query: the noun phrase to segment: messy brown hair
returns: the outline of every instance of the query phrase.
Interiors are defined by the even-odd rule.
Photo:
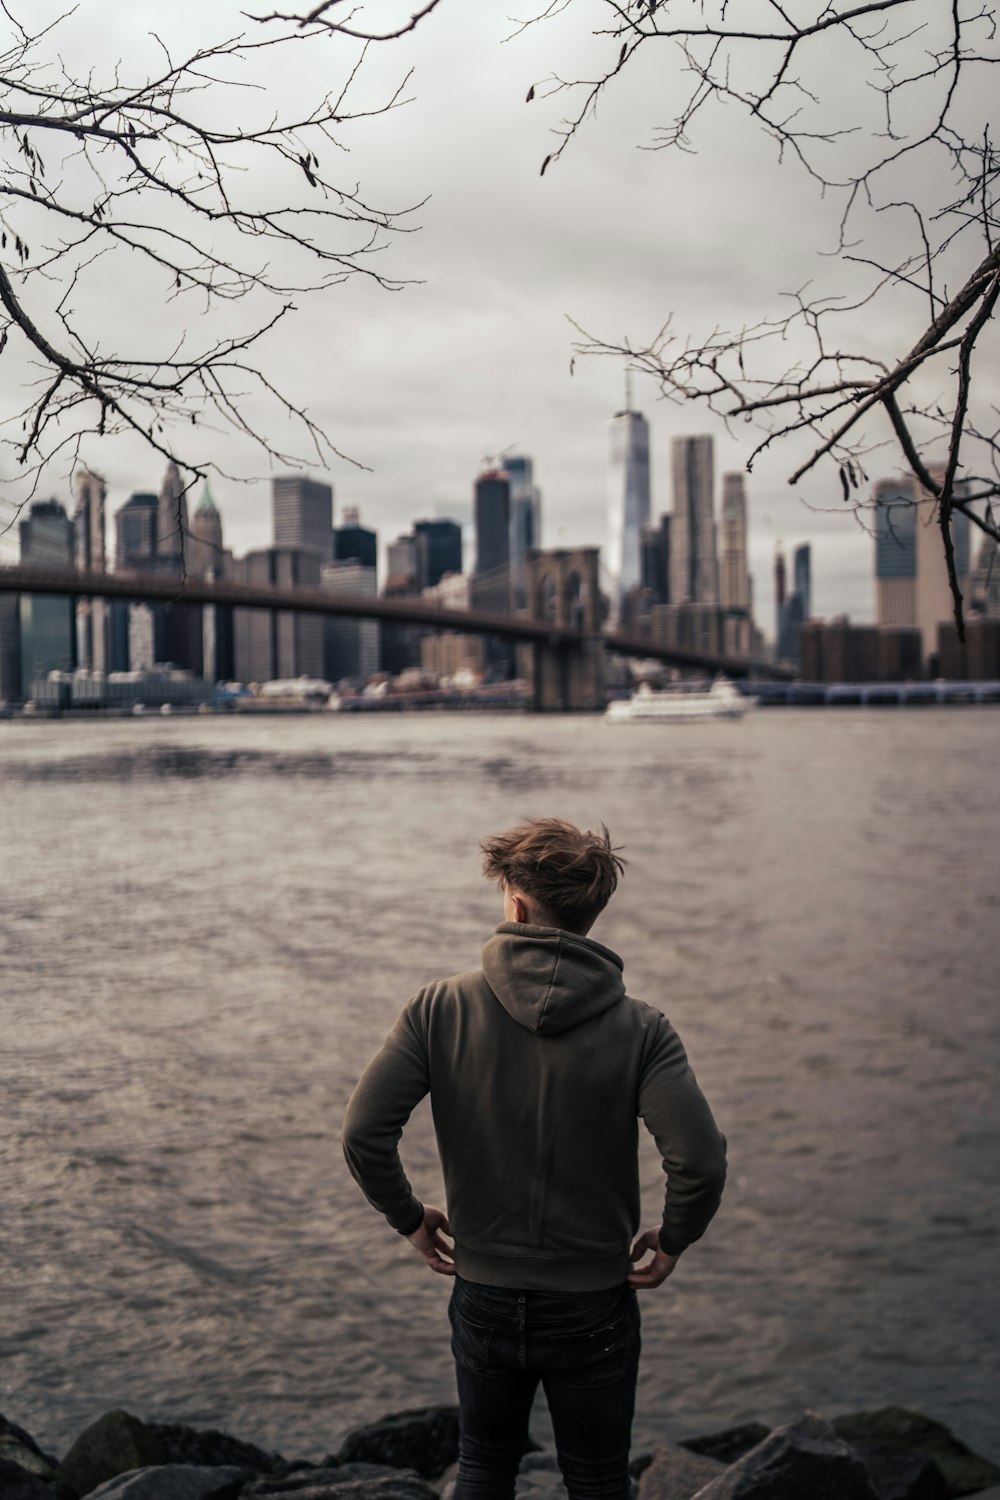
[[[625,862],[613,846],[608,829],[602,822],[599,832],[583,831],[567,821],[555,818],[538,818],[526,820],[515,827],[482,843],[484,875],[502,886],[510,886],[530,899],[550,925],[577,932],[585,932],[604,908],[617,887]]]

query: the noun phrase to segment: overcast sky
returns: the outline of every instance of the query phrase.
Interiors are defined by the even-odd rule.
[[[420,228],[391,242],[379,265],[412,285],[392,294],[358,277],[299,303],[299,312],[262,347],[267,374],[306,406],[340,450],[368,468],[332,464],[336,512],[355,504],[385,544],[421,516],[468,513],[475,476],[485,458],[506,449],[531,454],[543,498],[544,545],[604,544],[609,417],[624,404],[624,372],[617,359],[577,359],[571,376],[573,320],[601,339],[650,339],[671,312],[682,333],[753,322],[782,308],[781,296],[810,281],[838,291],[837,266],[822,254],[833,245],[838,210],[794,166],[777,167],[773,144],[730,109],[706,115],[695,155],[645,150],[673,87],[658,58],[626,74],[560,161],[538,176],[563,110],[559,97],[524,102],[529,87],[553,73],[587,73],[596,49],[586,21],[603,10],[594,0],[576,0],[560,15],[513,38],[508,2],[446,0],[415,33],[368,56],[363,98],[377,98],[412,67],[405,108],[343,129],[343,164],[322,166],[388,207],[428,200],[411,221]],[[775,545],[812,541],[815,612],[873,616],[872,540],[839,510],[840,490],[833,467],[810,489],[791,490],[786,481],[800,454],[786,450],[762,458],[747,479],[757,620],[770,634],[773,617],[771,570]],[[239,7],[226,0],[118,5],[115,0],[82,0],[63,40],[71,61],[140,60],[145,33],[154,28],[175,46],[216,39],[240,29]],[[651,422],[653,515],[670,510],[669,447],[673,435],[710,431],[716,439],[716,474],[744,467],[753,441],[750,428],[731,435],[704,409],[661,402],[653,385],[636,377],[632,402]],[[268,465],[248,444],[220,434],[211,455],[224,470],[259,482],[211,481],[228,542],[238,553],[270,541]],[[132,440],[94,441],[83,452],[109,483],[109,516],[134,489],[158,488],[164,463]],[[94,299],[109,341],[151,342],[194,310],[135,304],[120,283]],[[338,43],[317,41],[265,76],[278,104],[335,82],[348,54]],[[925,306],[901,305],[863,324],[857,337],[901,354],[922,330]],[[896,471],[892,452],[871,473]],[[66,495],[58,474],[44,488]]]

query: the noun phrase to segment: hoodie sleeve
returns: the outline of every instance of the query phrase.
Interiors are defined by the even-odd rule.
[[[415,1107],[429,1090],[427,1053],[415,1001],[405,1007],[379,1050],[364,1069],[348,1104],[343,1127],[343,1150],[349,1169],[371,1204],[383,1214],[394,1229],[403,1234],[413,1233],[423,1219],[423,1206],[414,1195],[399,1157],[398,1144],[403,1128]]]
[[[660,1244],[664,1252],[676,1256],[704,1234],[719,1205],[726,1176],[726,1141],[715,1122],[707,1102],[698,1085],[679,1037],[663,1016],[658,1017],[639,1084],[638,1112],[657,1143],[667,1180]]]

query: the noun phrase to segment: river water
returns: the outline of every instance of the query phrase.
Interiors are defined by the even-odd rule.
[[[749,1418],[778,1421],[809,1405],[827,1414],[890,1402],[922,1408],[998,1458],[998,936],[1000,853],[996,787],[997,710],[763,711],[740,724],[610,726],[595,718],[432,716],[0,723],[0,943],[4,973],[0,1020],[0,1409],[57,1450],[101,1411],[119,1403],[147,1418],[215,1425],[289,1454],[320,1459],[353,1426],[388,1410],[454,1398],[444,1316],[448,1287],[367,1207],[341,1163],[338,1125],[354,1079],[407,996],[431,977],[471,967],[501,911],[478,871],[477,841],[528,813],[607,823],[628,849],[627,878],[593,935],[623,954],[630,992],[663,1008],[678,1028],[731,1146],[731,1179],[719,1218],[662,1289],[646,1294],[636,1447]],[[403,1139],[416,1192],[433,1203],[440,1188],[424,1106]],[[650,1223],[660,1196],[655,1148],[644,1142],[644,1185]]]

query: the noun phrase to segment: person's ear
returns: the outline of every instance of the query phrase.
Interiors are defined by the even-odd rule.
[[[515,921],[520,924],[527,924],[529,920],[528,906],[526,901],[520,894],[514,894],[512,899],[515,913]]]

